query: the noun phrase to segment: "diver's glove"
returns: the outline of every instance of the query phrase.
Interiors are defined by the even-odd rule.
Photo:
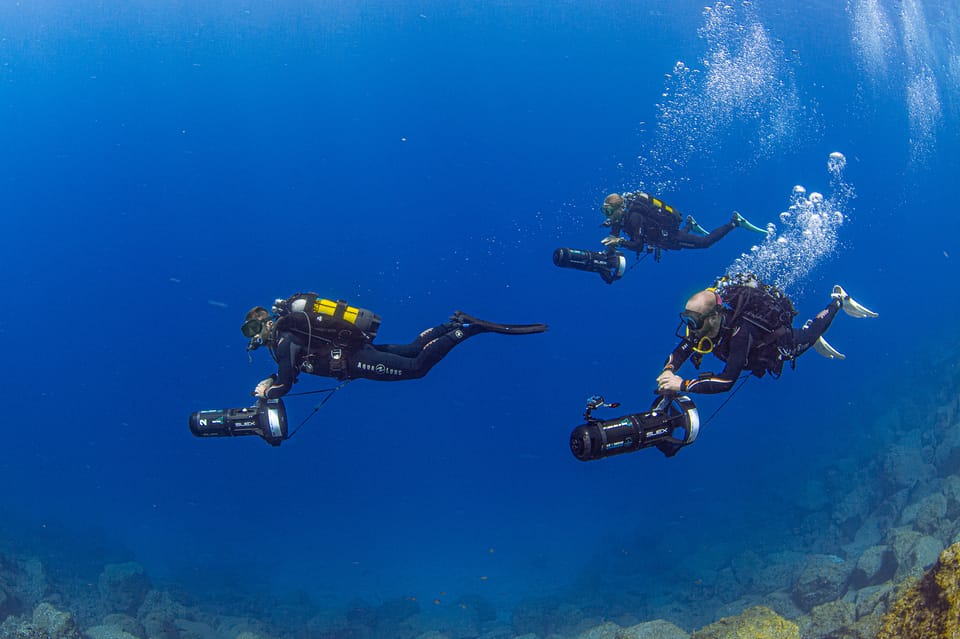
[[[252,394],[261,399],[267,399],[266,392],[275,384],[275,377],[271,376],[259,382],[256,386]]]
[[[609,235],[601,240],[602,244],[607,247],[615,247],[619,246],[622,242],[622,238],[613,235]]]

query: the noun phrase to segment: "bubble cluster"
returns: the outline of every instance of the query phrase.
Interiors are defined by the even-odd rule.
[[[766,239],[733,262],[727,269],[727,275],[745,272],[753,273],[763,281],[776,285],[784,290],[796,289],[799,283],[805,280],[811,271],[835,250],[838,242],[838,230],[845,221],[845,209],[855,195],[853,187],[843,180],[843,171],[846,165],[846,158],[842,153],[834,152],[828,158],[827,167],[830,178],[831,193],[828,197],[819,192],[810,192],[802,185],[794,186],[789,197],[789,206],[779,214],[779,228],[771,222]]]
[[[829,173],[833,176],[839,175],[846,167],[846,158],[841,152],[832,152],[829,156],[827,165]]]
[[[941,107],[935,79],[929,69],[924,69],[909,81],[907,89],[907,105],[909,121],[911,161],[917,162],[922,160],[931,153],[935,145],[937,129],[941,115]]]
[[[666,76],[665,86],[657,106],[655,137],[651,148],[639,157],[646,189],[658,192],[668,190],[686,179],[682,172],[694,156],[702,158],[721,154],[733,148],[739,151],[745,142],[752,151],[746,161],[751,163],[772,155],[782,144],[796,135],[805,112],[801,106],[792,70],[767,30],[754,15],[750,3],[735,5],[719,2],[703,10],[704,21],[697,35],[707,43],[707,50],[697,69],[680,60]]]
[[[921,163],[935,148],[938,129],[941,123],[941,85],[933,69],[944,69],[943,90],[958,86],[950,63],[944,65],[936,53],[935,35],[928,25],[923,6],[919,0],[902,0],[899,10],[887,14],[879,0],[855,0],[848,5],[853,30],[852,39],[860,65],[877,90],[888,92],[891,84],[901,89],[909,125],[910,158],[913,163]],[[902,49],[904,60],[898,65],[893,63],[897,45]]]
[[[895,35],[892,23],[878,0],[858,0],[849,6],[852,20],[854,49],[861,66],[875,82],[879,82],[887,73],[895,44]]]

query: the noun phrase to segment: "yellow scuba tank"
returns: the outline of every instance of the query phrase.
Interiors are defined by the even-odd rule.
[[[320,316],[326,316],[333,319],[349,323],[373,339],[379,328],[382,319],[374,313],[366,309],[350,306],[344,300],[334,301],[317,297],[313,303],[312,311]]]
[[[335,301],[323,298],[315,293],[298,293],[285,300],[277,300],[272,308],[277,320],[277,329],[299,333],[309,340],[318,339],[343,345],[354,343],[370,342],[374,339],[381,324],[380,316],[366,309],[351,306],[342,300]]]

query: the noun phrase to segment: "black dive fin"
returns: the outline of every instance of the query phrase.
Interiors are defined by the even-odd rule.
[[[527,334],[532,334],[545,332],[549,327],[545,324],[540,323],[534,324],[502,324],[479,319],[469,315],[460,311],[456,311],[454,315],[454,319],[464,324],[479,326],[491,332],[516,335]]]

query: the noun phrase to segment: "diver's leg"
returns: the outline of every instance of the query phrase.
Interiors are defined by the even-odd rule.
[[[734,223],[730,222],[715,229],[705,236],[701,236],[683,231],[677,231],[675,239],[681,248],[696,248],[701,249],[710,247],[725,236],[737,226]]]
[[[350,376],[381,381],[399,381],[422,378],[429,370],[459,344],[472,336],[486,331],[481,327],[461,327],[458,323],[456,328],[448,331],[423,344],[415,355],[409,356],[386,351],[381,347],[366,348],[351,356],[349,364]],[[412,345],[393,345],[412,348]]]
[[[794,354],[798,356],[813,346],[829,327],[839,311],[841,307],[841,301],[834,299],[819,313],[812,319],[807,321],[801,329],[793,329],[794,346]]]
[[[406,357],[416,357],[427,343],[446,333],[460,326],[455,322],[447,322],[428,329],[419,334],[417,338],[412,342],[408,344],[394,344],[374,345],[374,348],[382,352],[394,354]]]

